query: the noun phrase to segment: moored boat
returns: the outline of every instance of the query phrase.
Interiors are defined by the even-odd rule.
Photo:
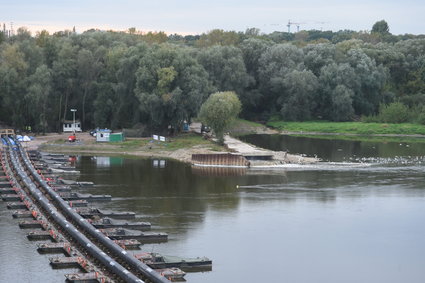
[[[147,222],[128,222],[115,220],[111,218],[107,217],[105,217],[98,220],[92,221],[91,223],[94,227],[99,228],[105,229],[106,228],[126,228],[144,231],[149,230],[150,230],[151,226],[151,223]]]
[[[143,243],[164,242],[168,241],[168,234],[164,233],[146,232],[142,232],[137,230],[133,230],[121,228],[108,228],[104,229],[98,229],[112,240],[133,239],[137,239],[135,240],[143,241]]]
[[[162,255],[158,253],[142,253],[140,254],[136,254],[135,257],[149,266],[154,269],[168,268],[175,267],[179,268],[186,272],[205,271],[212,271],[212,260],[205,257],[189,258],[185,258],[174,256]]]

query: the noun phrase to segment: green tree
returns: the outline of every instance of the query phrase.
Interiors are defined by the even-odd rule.
[[[220,144],[223,144],[224,140],[224,133],[227,128],[231,123],[239,114],[241,110],[241,104],[238,97],[237,97],[236,93],[227,91],[229,92],[217,92],[210,95],[210,96],[201,107],[199,114],[199,117],[202,122],[210,126],[213,130]]]
[[[302,49],[290,44],[278,44],[269,48],[264,52],[259,61],[260,66],[259,69],[259,89],[262,95],[259,105],[262,107],[257,110],[260,112],[265,112],[269,116],[280,111],[282,103],[278,103],[278,100],[283,101],[282,98],[285,94],[285,77],[291,72],[296,70],[300,71],[304,69],[303,62],[303,57],[304,55]]]
[[[219,29],[215,29],[205,34],[202,34],[200,38],[197,42],[196,45],[200,47],[207,47],[217,45],[225,46],[228,45],[236,45],[240,42],[240,38],[239,34],[234,31],[226,31]]]
[[[207,49],[204,49],[200,51],[197,58],[199,63],[203,66],[208,73],[211,80],[216,91],[234,91],[239,94],[243,92],[244,88],[248,85],[249,78],[245,66],[241,50],[238,48],[231,46],[214,46]]]
[[[376,65],[376,62],[369,57],[360,49],[352,49],[347,52],[347,60],[355,72],[358,82],[357,88],[351,90],[354,90],[353,105],[354,109],[357,115],[368,115],[376,113],[379,107],[379,105],[383,100],[383,90],[384,86],[387,81],[387,70],[381,65]]]
[[[47,113],[48,101],[51,91],[52,87],[51,72],[46,65],[41,65],[43,66],[38,67],[35,73],[29,77],[29,84],[28,91],[26,96],[28,101],[31,105],[29,108],[36,130],[45,133],[48,127],[47,117]]]
[[[207,79],[208,75],[205,71],[192,56],[187,49],[179,48],[164,45],[159,48],[156,46],[150,49],[146,55],[139,61],[140,65],[136,73],[136,83],[135,94],[139,101],[139,108],[142,115],[141,120],[145,123],[152,129],[163,131],[169,126],[175,129],[180,129],[181,123],[185,120],[190,121],[191,118],[196,116],[201,105],[210,91],[210,84]]]
[[[56,128],[58,131],[61,127],[61,122],[66,119],[68,112],[69,102],[72,95],[75,94],[77,78],[77,62],[78,47],[73,45],[69,39],[65,38],[61,40],[56,60],[53,61],[52,69],[53,79],[53,98],[55,107],[57,112]]]
[[[121,63],[125,58],[128,49],[126,45],[121,43],[109,48],[105,56],[104,63],[104,67],[98,78],[99,82],[93,83],[93,95],[95,98],[93,102],[94,110],[94,125],[97,127],[114,129],[123,127],[118,120],[122,101],[127,100],[126,94],[121,92],[122,89],[117,86],[119,86],[118,77],[117,75],[121,67]],[[129,110],[127,114],[130,117],[134,116],[132,110]],[[137,108],[138,100],[133,96],[136,104],[135,108]],[[134,78],[134,73],[129,75],[129,82],[133,76]],[[134,83],[127,86],[130,87],[134,87]],[[128,99],[130,104],[135,102]],[[131,117],[128,122],[126,123],[131,123]]]
[[[317,106],[316,111],[316,115],[325,119],[338,121],[350,119],[354,111],[353,108],[353,103],[352,99],[354,95],[354,91],[360,87],[360,83],[354,70],[349,64],[345,63],[337,64],[336,62],[322,67],[319,79],[320,84],[319,93],[316,100]],[[347,110],[344,112],[334,109],[336,107]],[[348,115],[344,117],[340,115],[345,113]]]
[[[352,104],[352,98],[354,94],[352,90],[343,85],[338,85],[332,90],[331,97],[332,104],[331,111],[331,116],[333,121],[351,121],[354,115],[354,110]]]
[[[320,75],[321,68],[327,65],[331,64],[335,62],[336,52],[335,45],[329,44],[310,44],[303,48],[304,54],[304,63],[306,67],[313,72],[316,76]]]
[[[241,43],[240,47],[242,51],[244,61],[248,75],[248,84],[243,92],[239,93],[241,101],[244,106],[242,115],[246,117],[252,118],[257,118],[262,119],[258,117],[261,107],[261,92],[259,91],[260,83],[260,77],[259,73],[260,67],[260,59],[261,57],[271,45],[271,42],[256,38],[250,38],[245,40]]]
[[[78,77],[79,82],[82,89],[82,96],[80,100],[82,104],[82,126],[85,127],[86,125],[86,116],[92,111],[87,111],[87,100],[93,97],[93,84],[96,83],[98,76],[102,69],[103,65],[102,61],[105,53],[104,47],[99,47],[94,53],[89,50],[85,49],[80,50],[77,55]]]
[[[384,35],[385,34],[389,34],[389,28],[388,23],[384,20],[383,20],[376,22],[372,27],[372,33],[376,33]]]
[[[315,96],[318,86],[318,81],[316,76],[310,71],[305,70],[301,71],[294,70],[285,77],[283,82],[285,90],[282,95],[278,100],[278,103],[282,105],[281,111],[282,117],[286,120],[295,120],[302,121],[311,119],[313,110],[316,102]]]
[[[11,45],[5,44],[0,52],[0,99],[2,110],[0,114],[4,121],[13,126],[18,127],[22,127],[24,124],[27,117],[27,113],[25,109],[26,104],[23,95],[25,92],[26,84],[25,84],[27,72],[29,66],[25,60],[25,55],[19,50],[19,46],[16,44]]]

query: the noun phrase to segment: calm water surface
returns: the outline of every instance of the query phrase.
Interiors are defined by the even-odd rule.
[[[323,140],[268,136],[270,138],[255,136],[250,141],[268,148],[319,155],[327,163],[305,167],[298,166],[269,171],[252,170],[244,171],[200,171],[178,162],[168,161],[162,163],[156,160],[108,157],[78,157],[77,166],[81,173],[79,180],[96,182],[97,186],[79,190],[95,194],[112,194],[114,201],[96,206],[115,210],[136,212],[141,220],[151,221],[154,231],[169,232],[169,243],[145,245],[142,250],[189,257],[206,256],[213,260],[213,272],[189,273],[186,277],[188,282],[425,282],[425,179],[425,146],[421,144],[371,143]],[[25,231],[20,230],[3,203],[0,203],[0,239],[0,282],[62,282],[64,271],[52,271],[45,257],[37,254],[34,244],[25,239]]]

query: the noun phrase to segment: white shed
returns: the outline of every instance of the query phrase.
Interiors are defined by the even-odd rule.
[[[75,121],[75,124],[73,121],[65,120],[63,124],[63,132],[82,132],[81,125],[80,121],[78,120]]]
[[[110,140],[110,135],[112,131],[108,129],[98,129],[96,133],[96,141],[99,142],[109,142]]]

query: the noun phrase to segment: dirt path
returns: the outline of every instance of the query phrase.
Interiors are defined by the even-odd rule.
[[[300,155],[293,155],[283,151],[274,151],[256,147],[256,146],[243,142],[235,138],[231,137],[227,135],[224,139],[225,145],[232,151],[239,154],[247,156],[268,156],[266,155],[272,156],[272,160],[260,161],[251,161],[251,167],[262,166],[280,165],[289,163],[294,164],[309,164],[319,162],[320,160],[316,158],[302,156]]]

